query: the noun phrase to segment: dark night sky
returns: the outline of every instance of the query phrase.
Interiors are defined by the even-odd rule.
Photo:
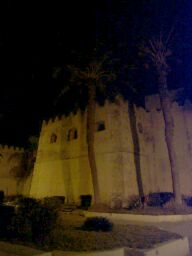
[[[174,23],[177,15],[187,18],[185,11],[186,9],[191,17],[189,10],[190,1],[182,0],[151,0],[147,1],[143,0],[101,0],[87,1],[72,0],[62,1],[57,0],[51,1],[29,0],[5,0],[0,2],[0,106],[0,144],[19,145],[24,145],[30,135],[39,135],[41,124],[43,119],[48,118],[56,114],[53,103],[58,94],[59,90],[58,84],[51,79],[51,75],[53,67],[66,64],[71,61],[70,52],[72,51],[87,53],[95,45],[96,37],[106,38],[114,51],[121,56],[122,60],[126,62],[125,53],[122,54],[119,46],[124,44],[125,51],[131,44],[135,45],[135,42],[130,43],[131,33],[139,33],[142,26],[149,26],[145,24],[152,23],[151,31],[155,31],[157,27],[161,27],[163,23],[168,24]],[[183,74],[180,69],[180,72],[171,72],[177,75],[175,82],[184,78]],[[183,46],[182,55],[188,56],[188,46]],[[180,31],[186,30],[186,26],[180,22]],[[182,46],[182,40],[176,44]],[[145,7],[142,9],[141,1]],[[182,63],[180,59],[175,62]],[[160,8],[156,3],[160,2]],[[153,18],[157,20],[154,23]]]
[[[0,5],[0,84],[1,88],[0,99],[0,144],[21,145],[26,142],[28,136],[32,134],[39,134],[39,130],[41,126],[42,119],[50,116],[53,111],[53,102],[58,92],[58,90],[51,79],[51,72],[53,67],[67,62],[68,52],[72,49],[78,50],[90,47],[94,39],[95,22],[94,5],[90,5],[89,1],[76,1],[72,0],[68,1],[49,1],[43,1],[29,0],[25,1],[3,0]],[[89,10],[87,12],[86,5]]]

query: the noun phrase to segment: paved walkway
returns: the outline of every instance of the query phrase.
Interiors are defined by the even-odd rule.
[[[36,255],[43,253],[45,251],[35,249],[30,247],[17,244],[15,244],[7,242],[0,241],[0,256],[14,256],[25,255],[29,256]]]
[[[180,235],[188,237],[189,240],[190,254],[192,256],[192,221],[185,221],[187,222],[170,223],[165,223],[153,224],[156,226],[161,229],[176,233],[180,234]]]
[[[0,252],[0,256],[17,256],[17,255],[4,252]]]
[[[172,222],[153,223],[139,222],[133,221],[120,220],[118,221],[114,221],[115,223],[124,224],[122,223],[130,224],[146,226],[154,226],[159,228],[160,229],[168,231],[179,234],[183,236],[188,237],[189,241],[190,252],[190,256],[192,256],[192,221],[179,222],[175,222],[171,223]]]

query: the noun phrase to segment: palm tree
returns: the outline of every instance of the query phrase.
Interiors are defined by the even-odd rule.
[[[34,165],[36,158],[37,149],[38,141],[37,137],[33,136],[29,137],[29,144],[27,149],[23,152],[17,152],[13,153],[9,158],[8,161],[11,162],[16,160],[16,164],[9,170],[10,175],[16,179],[17,181],[17,187],[19,187],[20,182],[29,177],[32,171],[33,171]]]
[[[98,90],[103,91],[106,86],[103,80],[108,81],[114,79],[114,74],[108,72],[103,69],[105,60],[106,62],[106,56],[100,60],[96,60],[92,61],[84,68],[79,68],[72,66],[68,66],[71,73],[70,86],[66,87],[62,90],[61,94],[65,94],[70,90],[74,89],[73,85],[79,85],[81,89],[85,89],[87,96],[87,137],[88,155],[89,165],[90,165],[92,181],[94,193],[94,205],[98,205],[101,203],[101,199],[99,187],[98,176],[95,153],[94,145],[95,137],[94,135],[95,131],[95,122],[96,100],[96,91]]]
[[[137,183],[139,195],[141,202],[144,196],[143,182],[142,181],[141,171],[140,152],[140,145],[139,136],[137,130],[137,122],[135,108],[133,101],[130,99],[128,103],[129,108],[128,108],[130,124],[131,133],[133,141],[134,160],[135,166]]]
[[[21,182],[29,176],[31,172],[31,169],[28,169],[28,156],[26,152],[17,152],[15,153],[14,153],[9,157],[8,161],[13,164],[13,165],[9,171],[10,175],[17,181],[17,194],[21,193],[20,192],[19,189]]]
[[[164,40],[161,34],[157,39],[149,40],[149,45],[143,48],[144,53],[147,54],[150,59],[155,67],[158,77],[158,89],[160,98],[160,102],[163,114],[164,121],[165,125],[165,139],[167,147],[168,153],[171,169],[172,180],[173,186],[173,191],[176,205],[180,205],[182,204],[180,188],[179,175],[176,153],[174,145],[174,123],[171,111],[171,101],[168,89],[167,81],[168,73],[170,69],[168,64],[167,59],[172,53],[169,47],[169,42],[170,34],[166,40]]]
[[[141,94],[139,86],[132,81],[132,79],[128,79],[131,81],[122,81],[121,85],[123,85],[118,92],[120,94],[128,101],[128,116],[130,127],[131,136],[133,143],[133,154],[135,167],[137,184],[139,197],[141,201],[142,202],[144,198],[144,191],[142,178],[141,169],[140,148],[140,144],[138,132],[137,127],[137,120],[136,107],[135,109],[136,104],[141,104],[140,100],[141,102],[140,96]],[[122,71],[127,72],[131,73],[130,72],[131,70],[135,70],[137,69],[135,65],[129,65],[127,71],[127,69]]]

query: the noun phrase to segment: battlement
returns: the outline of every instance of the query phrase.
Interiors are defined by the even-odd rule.
[[[59,123],[58,122],[66,120],[67,118],[77,116],[81,114],[82,112],[81,110],[77,110],[77,112],[75,114],[71,112],[69,115],[58,115],[54,117],[52,117],[46,120],[43,120],[42,124],[42,128],[44,128],[55,123]],[[120,105],[121,103],[126,102],[121,96],[118,96],[115,102],[115,104]],[[96,108],[101,107],[105,108],[109,104],[114,104],[109,101],[110,100],[106,100],[104,105],[102,105],[102,106],[97,103],[96,106]]]
[[[47,120],[43,120],[42,127],[44,127],[51,124],[56,123],[64,119],[65,118],[67,118],[63,115],[59,115],[61,116],[56,116],[51,118]]]
[[[8,145],[4,145],[0,144],[0,153],[2,151],[6,151],[12,153],[19,152],[17,153],[24,152],[24,148],[17,147]]]

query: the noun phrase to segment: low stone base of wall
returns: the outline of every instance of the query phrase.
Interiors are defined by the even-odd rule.
[[[182,215],[148,215],[130,214],[115,213],[97,212],[92,212],[84,211],[85,218],[86,217],[93,217],[97,216],[106,217],[112,220],[119,220],[132,221],[150,223],[171,222],[190,221],[192,221],[192,214]]]
[[[162,244],[158,245],[151,249],[144,251],[143,250],[143,255],[146,256],[164,256],[168,255],[181,256],[189,256],[189,245],[188,238],[184,237],[183,239],[178,239],[171,241],[166,242]],[[127,256],[129,256],[129,254],[124,254]]]
[[[110,250],[101,251],[89,252],[71,252],[57,251],[53,251],[52,254],[42,254],[42,256],[94,256],[158,256],[172,256],[170,255],[179,256],[189,256],[189,247],[188,238],[184,237],[184,238],[170,241],[160,244],[151,249],[141,250],[126,248],[122,248]]]
[[[120,249],[107,250],[103,251],[87,252],[68,252],[58,251],[54,251],[52,252],[52,256],[125,256],[125,249],[123,248],[118,248]]]

